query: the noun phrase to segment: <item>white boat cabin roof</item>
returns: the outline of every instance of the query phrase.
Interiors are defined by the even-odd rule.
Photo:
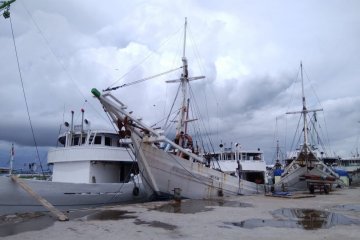
[[[120,138],[119,134],[113,131],[109,130],[87,130],[82,132],[80,131],[76,131],[72,132],[68,131],[63,133],[58,136],[58,141],[61,145],[65,147],[76,146],[84,146],[95,145],[102,146],[119,147],[123,147],[128,146],[131,142],[130,138]]]
[[[224,148],[224,149],[214,153],[213,155],[212,153],[212,157],[218,160],[244,160],[242,161],[249,160],[255,160],[264,161],[263,153],[264,152],[259,149],[255,150],[245,150],[239,149],[241,150],[235,150],[235,151],[229,148]]]

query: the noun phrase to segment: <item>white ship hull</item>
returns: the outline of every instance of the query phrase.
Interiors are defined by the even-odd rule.
[[[306,167],[300,167],[298,168],[287,175],[282,177],[280,181],[278,181],[275,185],[275,190],[278,191],[306,191],[308,188],[307,182],[301,177],[305,175],[304,174],[308,173],[313,175],[317,175],[321,176],[323,173],[315,168],[308,172]]]
[[[147,143],[140,143],[141,140],[138,137],[135,147],[138,154],[138,162],[140,170],[143,172],[144,176],[150,183],[153,178],[152,187],[159,196],[172,196],[177,189],[181,190],[180,194],[182,198],[201,199],[207,199],[218,198],[224,196],[243,194],[249,195],[264,192],[264,185],[242,180],[239,181],[239,178],[207,167],[204,164],[181,158],[171,153],[168,153]]]
[[[148,199],[144,188],[142,184],[136,184],[139,188],[139,192],[137,196],[133,195],[134,184],[133,182],[123,183],[72,183],[56,182],[37,180],[21,179],[28,185],[39,195],[44,198],[57,208],[61,210],[67,210],[80,208],[91,207],[107,204],[111,204],[126,203],[144,201]],[[46,209],[38,202],[7,176],[0,176],[0,215],[24,212],[45,211]]]

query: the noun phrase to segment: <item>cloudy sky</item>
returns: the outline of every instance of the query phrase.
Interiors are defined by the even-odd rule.
[[[215,143],[240,143],[245,149],[254,149],[259,147],[265,151],[267,161],[272,161],[277,138],[284,151],[289,151],[299,116],[287,116],[284,112],[301,110],[299,67],[302,60],[304,68],[304,83],[308,108],[324,108],[318,115],[319,125],[332,153],[343,156],[356,152],[360,128],[359,96],[360,82],[360,28],[359,1],[324,1],[240,1],[236,0],[214,1],[163,1],[112,0],[104,1],[83,0],[73,1],[18,0],[11,6],[11,17],[23,84],[36,141],[40,148],[40,158],[45,163],[47,148],[56,145],[56,139],[62,122],[70,119],[70,111],[75,110],[75,121],[81,120],[80,109],[84,108],[93,128],[110,128],[109,123],[99,104],[90,94],[91,88],[103,89],[142,79],[181,66],[183,24],[186,16],[188,20],[187,56],[189,60],[191,76],[205,75],[206,79],[193,82],[193,90],[199,93],[198,104],[201,108],[207,108],[205,116]],[[35,150],[18,69],[9,19],[0,18],[0,25],[0,95],[0,167],[7,164],[11,142],[16,144],[16,157],[20,161],[35,161],[37,155]],[[136,115],[151,123],[163,118],[176,91],[176,86],[164,82],[169,79],[174,79],[179,75],[175,73],[118,90],[113,94],[129,105]]]

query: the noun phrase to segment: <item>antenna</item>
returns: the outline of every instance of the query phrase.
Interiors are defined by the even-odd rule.
[[[84,114],[85,110],[83,109],[81,109],[82,116],[81,125],[81,130],[79,144],[80,146],[83,142],[83,136],[84,122]]]

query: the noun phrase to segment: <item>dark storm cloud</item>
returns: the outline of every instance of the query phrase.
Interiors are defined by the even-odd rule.
[[[84,106],[94,126],[105,127],[109,125],[98,102],[93,100],[89,90],[94,87],[103,89],[113,84],[120,85],[160,73],[181,65],[182,45],[182,28],[184,17],[188,17],[189,25],[188,46],[197,51],[187,50],[191,75],[206,75],[206,80],[192,83],[198,104],[202,107],[203,115],[212,128],[210,132],[225,142],[240,141],[245,146],[261,146],[269,152],[273,151],[273,137],[275,118],[290,110],[297,110],[301,103],[300,98],[294,95],[291,85],[296,80],[300,61],[304,62],[306,77],[317,90],[317,98],[322,102],[329,132],[337,152],[344,154],[348,153],[356,136],[360,116],[356,109],[359,102],[360,48],[358,41],[360,33],[359,1],[304,1],[298,2],[274,1],[110,1],[62,1],[29,0],[16,2],[11,9],[20,65],[31,118],[34,124],[35,134],[39,144],[45,146],[53,145],[65,111],[65,119],[69,119],[70,110],[78,111]],[[0,139],[6,142],[15,141],[19,144],[32,146],[26,109],[14,51],[9,22],[1,18],[0,23],[0,45],[4,47],[0,52],[0,84]],[[179,75],[172,75],[123,89],[115,93],[124,102],[139,116],[152,124],[165,115],[164,108],[169,106],[177,87],[164,84],[165,80],[178,78]],[[311,93],[308,97],[310,107],[315,106]],[[194,65],[200,66],[202,71],[197,71]],[[288,104],[293,97],[293,105]]]
[[[34,146],[35,144],[33,138],[31,129],[28,123],[21,124],[11,123],[2,124],[2,129],[0,133],[0,139],[6,139],[7,141],[16,143],[20,145],[29,146]],[[57,142],[57,138],[59,131],[59,125],[52,125],[46,126],[38,124],[39,123],[34,123],[33,130],[34,128],[35,137],[36,141],[39,146],[56,146]]]

